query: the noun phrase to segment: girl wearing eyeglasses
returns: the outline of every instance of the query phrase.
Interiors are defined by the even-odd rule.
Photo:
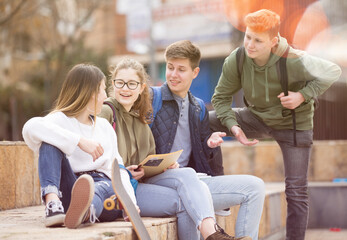
[[[178,235],[179,239],[200,239],[200,232],[205,239],[215,232],[214,212],[210,193],[207,187],[199,180],[195,171],[191,168],[180,168],[177,163],[161,174],[149,178],[143,179],[144,173],[143,167],[138,169],[138,164],[149,155],[155,153],[155,142],[148,124],[150,121],[150,114],[152,110],[148,84],[148,77],[143,66],[137,61],[130,59],[123,59],[115,68],[111,73],[111,78],[113,91],[108,94],[113,96],[108,98],[102,108],[100,116],[106,118],[114,127],[117,134],[118,141],[117,141],[119,152],[127,168],[136,180],[140,180],[136,192],[136,196],[138,205],[141,210],[141,216],[154,217],[162,217],[176,215],[178,222]]]

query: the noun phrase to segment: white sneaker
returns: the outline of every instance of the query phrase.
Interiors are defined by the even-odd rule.
[[[219,216],[227,216],[231,215],[231,212],[229,207],[228,209],[218,210],[220,211],[215,211],[215,214]]]
[[[49,202],[46,205],[45,211],[46,213],[45,221],[44,222],[46,227],[54,227],[61,226],[64,224],[65,216],[64,209],[62,205],[61,201],[57,200],[53,200]]]

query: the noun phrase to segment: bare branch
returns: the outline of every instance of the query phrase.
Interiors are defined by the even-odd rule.
[[[8,15],[3,17],[4,18],[0,19],[0,26],[4,25],[5,24],[11,20],[20,10],[26,2],[28,0],[21,0],[15,7]]]

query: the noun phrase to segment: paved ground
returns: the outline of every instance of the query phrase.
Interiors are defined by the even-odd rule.
[[[0,239],[44,239],[52,240],[79,239],[125,239],[125,235],[130,235],[132,230],[131,223],[122,221],[106,223],[99,223],[91,225],[85,225],[77,229],[68,229],[64,227],[52,228],[46,228],[43,223],[44,215],[44,206],[36,206],[32,207],[29,207],[4,211],[0,211]],[[146,227],[159,225],[163,223],[175,221],[175,218],[157,218],[147,218],[144,220]],[[111,235],[115,237],[107,237]]]
[[[307,232],[305,240],[347,240],[347,229],[344,229],[339,232],[334,232],[329,230],[323,229],[309,229]]]
[[[33,207],[29,207],[4,211],[0,211],[0,239],[47,239],[51,240],[74,239],[123,239],[125,235],[131,231],[131,224],[123,222],[103,223],[98,223],[93,225],[85,226],[75,230],[63,228],[46,228],[43,223],[44,207],[42,206],[35,206]],[[305,240],[347,240],[347,229],[343,229],[339,232],[335,232],[325,229],[309,229]],[[156,219],[148,219],[146,224],[152,224]],[[271,238],[274,240],[281,240],[282,237],[278,236],[277,238]],[[106,236],[112,234],[115,236],[110,238]],[[158,219],[158,224],[164,220]]]

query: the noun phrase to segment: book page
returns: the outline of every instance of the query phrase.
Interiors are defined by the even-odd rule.
[[[145,176],[146,177],[151,177],[161,173],[167,168],[176,162],[181,154],[183,150],[183,149],[175,152],[164,154],[155,154],[147,156],[138,166],[144,168]]]

